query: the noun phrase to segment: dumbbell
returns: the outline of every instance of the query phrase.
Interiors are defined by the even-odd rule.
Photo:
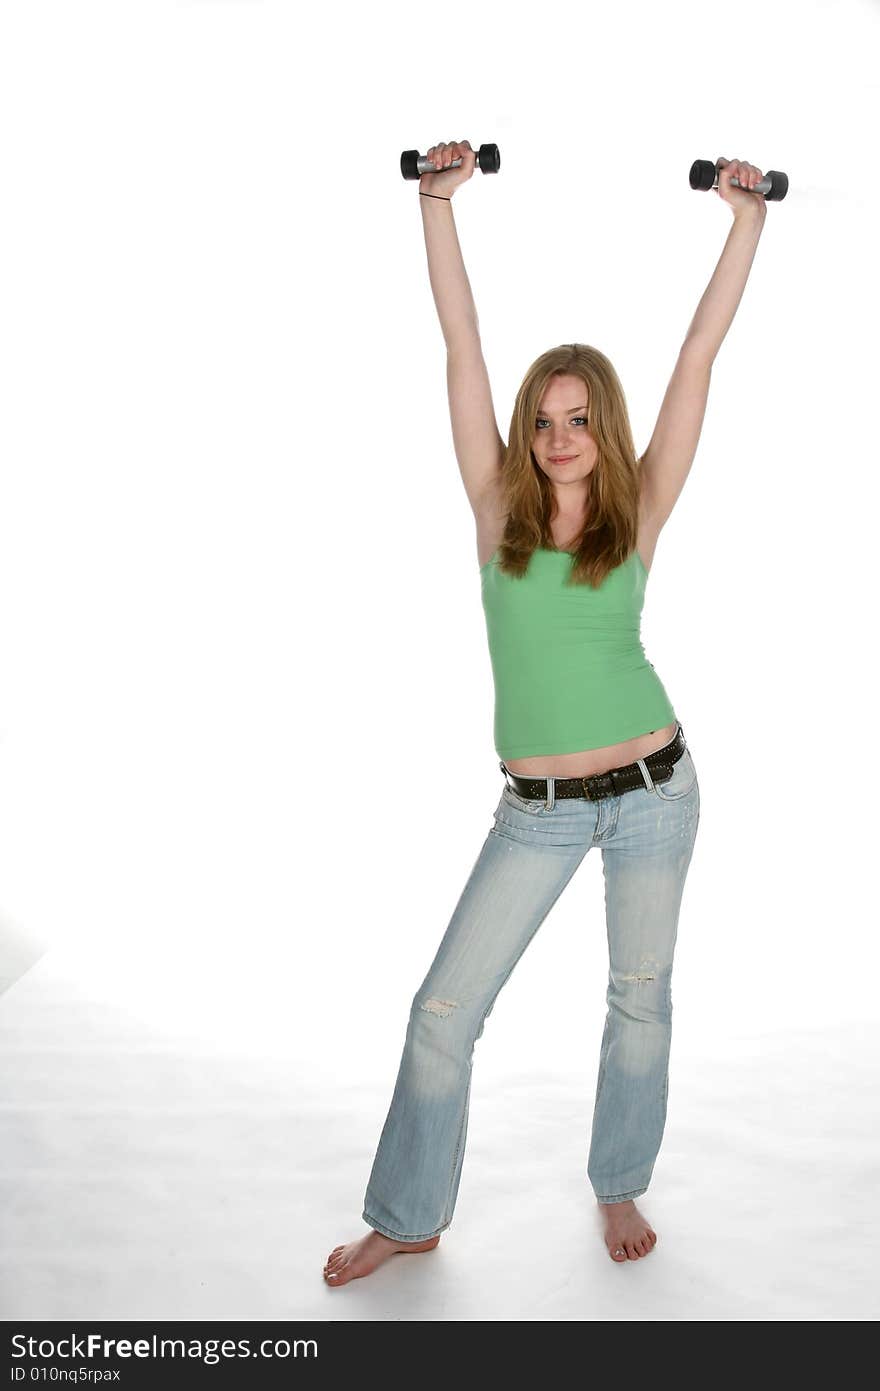
[[[435,167],[429,159],[415,150],[402,151],[400,163],[403,179],[418,179],[422,174],[436,172]],[[497,173],[500,167],[500,154],[497,144],[489,143],[480,146],[476,156],[476,164],[484,174]],[[447,168],[457,168],[461,166],[462,158],[453,159]]]
[[[720,170],[713,161],[697,159],[691,166],[689,178],[691,189],[706,191],[717,189]],[[750,191],[763,194],[766,201],[781,201],[787,194],[789,181],[786,173],[770,170]],[[730,180],[731,186],[739,187],[739,181],[735,175]]]

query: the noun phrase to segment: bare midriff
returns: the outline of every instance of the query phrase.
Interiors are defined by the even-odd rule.
[[[533,777],[579,777],[602,773],[643,758],[667,744],[674,737],[678,723],[674,721],[661,729],[657,729],[612,745],[567,754],[534,756],[504,761],[507,768],[512,772]]]

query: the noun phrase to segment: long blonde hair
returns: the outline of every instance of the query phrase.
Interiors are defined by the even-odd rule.
[[[588,428],[599,449],[596,464],[587,480],[586,523],[573,552],[570,582],[596,586],[635,549],[638,533],[640,485],[640,460],[636,455],[624,392],[612,363],[600,350],[588,345],[577,343],[555,347],[543,353],[530,366],[516,396],[502,471],[503,512],[507,518],[497,564],[504,573],[522,577],[536,548],[556,549],[550,525],[555,502],[551,483],[534,458],[532,445],[541,399],[552,376],[571,375],[580,377],[589,387]]]

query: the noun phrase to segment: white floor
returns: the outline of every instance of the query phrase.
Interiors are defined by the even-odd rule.
[[[333,1291],[322,1280],[322,1262],[333,1246],[362,1234],[361,1200],[394,1076],[316,1080],[308,1060],[223,1055],[191,1038],[170,1039],[127,1011],[123,991],[111,1005],[71,982],[50,950],[6,989],[0,1002],[4,1203],[0,1311],[6,1319],[673,1320],[869,1320],[878,1316],[876,1261],[880,1252],[876,1030],[870,1023],[758,1039],[729,1057],[677,1050],[664,1144],[644,1207],[660,1237],[652,1256],[615,1266],[605,1252],[585,1170],[587,1104],[577,1075],[512,1075],[488,1083],[475,1068],[468,1147],[455,1220],[434,1253],[396,1256],[373,1276]]]

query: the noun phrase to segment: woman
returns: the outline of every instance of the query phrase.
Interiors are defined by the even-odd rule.
[[[647,578],[659,533],[680,494],[698,445],[713,361],[738,306],[766,216],[764,197],[751,191],[763,172],[746,162],[719,160],[718,195],[731,206],[735,223],[685,339],[646,454],[636,458],[623,391],[614,368],[602,352],[579,343],[551,349],[533,362],[517,395],[508,446],[497,431],[477,320],[451,211],[451,194],[474,173],[475,153],[466,141],[435,145],[427,153],[437,172],[421,176],[420,197],[431,284],[446,343],[453,438],[465,488],[475,515],[483,601],[495,687],[495,740],[506,782],[489,832],[426,976],[413,1000],[398,1077],[367,1187],[363,1215],[371,1232],[330,1252],[323,1276],[332,1288],[369,1273],[391,1254],[432,1250],[452,1220],[465,1151],[473,1049],[499,993],[526,947],[592,845],[602,847],[610,971],[587,1172],[602,1214],[606,1246],[613,1261],[636,1260],[652,1252],[658,1236],[634,1201],[648,1188],[665,1126],[671,1029],[671,973],[681,899],[699,822],[698,774],[673,707],[640,642],[639,623]]]

